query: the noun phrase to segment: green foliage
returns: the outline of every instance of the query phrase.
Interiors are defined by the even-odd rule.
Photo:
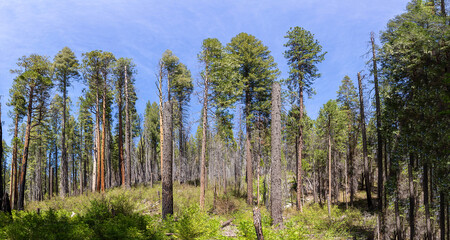
[[[274,61],[267,46],[263,45],[263,43],[254,36],[246,33],[240,33],[231,39],[231,42],[227,44],[226,52],[231,55],[232,61],[234,61],[236,65],[233,69],[233,71],[239,73],[233,77],[233,83],[235,88],[237,87],[241,88],[235,98],[245,104],[245,116],[248,123],[254,122],[257,113],[267,116],[270,108],[271,92],[271,87],[273,82],[279,74],[279,70],[277,69],[277,65]]]
[[[310,32],[298,26],[290,29],[285,37],[289,40],[284,46],[288,48],[284,54],[290,68],[289,77],[285,81],[288,85],[292,97],[299,97],[297,88],[298,90],[301,86],[309,95],[313,93],[312,83],[316,78],[320,77],[317,66],[316,65],[324,60],[326,52],[322,53],[322,48],[318,41],[314,39],[314,35]]]
[[[174,225],[176,238],[185,240],[200,239],[210,239],[217,235],[220,225],[218,220],[209,216],[206,212],[201,211],[197,205],[192,205],[184,209],[182,214]]]
[[[82,222],[80,218],[77,217],[71,218],[67,212],[63,211],[57,211],[51,210],[43,212],[40,215],[35,212],[13,212],[13,221],[3,229],[4,230],[8,239],[55,239],[53,240],[62,239],[90,239],[92,232],[87,225]]]
[[[65,47],[60,51],[58,53],[54,58],[53,67],[54,77],[58,82],[57,84],[60,91],[62,92],[66,91],[67,95],[67,87],[71,86],[70,79],[78,79],[80,75],[78,71],[79,67],[79,64],[73,51],[69,47]]]

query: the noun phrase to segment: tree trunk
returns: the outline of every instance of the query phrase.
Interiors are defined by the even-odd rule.
[[[349,170],[348,168],[349,177],[348,181],[350,182],[349,186],[350,190],[350,205],[353,206],[355,192],[354,189],[355,189],[354,184],[354,157],[355,145],[355,141],[353,136],[350,136],[349,139],[349,155],[348,164]]]
[[[105,190],[105,162],[106,142],[106,133],[107,129],[106,124],[106,103],[107,99],[106,92],[107,91],[106,82],[104,83],[103,100],[102,102],[103,106],[102,113],[103,111],[102,120],[103,127],[102,136],[102,142],[101,153],[100,170],[100,174],[101,190],[102,194]]]
[[[179,169],[180,174],[179,175],[179,179],[180,183],[184,183],[186,174],[185,162],[186,160],[184,144],[183,125],[183,117],[182,110],[183,112],[183,107],[181,102],[179,102],[179,119],[180,123],[179,130],[179,145],[180,149],[179,150],[180,154]]]
[[[446,223],[445,225],[446,217],[445,215],[446,211],[446,203],[445,194],[443,190],[440,190],[440,212],[439,216],[440,232],[440,239],[443,240],[445,239],[446,235]]]
[[[282,203],[282,194],[281,171],[281,88],[279,83],[275,82],[272,87],[272,94],[271,131],[271,158],[271,179],[270,208],[271,216],[273,220],[272,225],[280,225],[283,223],[282,212],[283,208]]]
[[[2,129],[1,112],[1,102],[0,103],[0,197],[3,198],[4,191],[3,184],[3,161],[4,163],[3,156],[3,146]],[[1,96],[0,99],[1,100]]]
[[[17,190],[17,166],[18,142],[17,144],[18,138],[18,129],[19,115],[17,112],[15,116],[14,127],[13,148],[11,167],[10,186],[10,197],[11,209],[15,209],[16,208],[17,196],[18,191]]]
[[[383,146],[381,132],[381,112],[379,91],[378,82],[377,66],[375,44],[374,34],[375,33],[371,32],[371,36],[372,54],[373,70],[375,90],[376,110],[376,120],[377,142],[377,157],[378,179],[378,193],[377,191],[378,199],[378,209],[380,217],[380,225],[381,229],[380,234],[381,232],[381,238],[383,238],[384,232],[384,221],[383,221],[385,214],[383,206],[383,199],[384,195],[383,193],[384,189],[383,180],[384,176],[383,167],[383,152],[382,154]]]
[[[331,192],[332,188],[331,183],[331,170],[332,170],[331,166],[332,162],[331,155],[331,129],[330,122],[331,120],[329,115],[328,118],[328,202],[327,200],[328,214],[331,219]]]
[[[59,186],[58,177],[58,148],[56,143],[57,141],[56,137],[55,139],[55,145],[54,143],[55,149],[55,168],[54,166],[55,171],[53,184],[56,185],[53,187],[55,187],[54,191],[56,195],[57,195],[59,191],[58,184]]]
[[[252,205],[253,205],[253,171],[252,162],[251,141],[251,134],[252,130],[249,122],[250,111],[251,95],[252,94],[247,91],[246,90],[245,97],[245,102],[246,100],[245,108],[246,130],[246,160],[247,164],[246,168],[247,178],[247,204]]]
[[[119,133],[118,140],[119,160],[119,172],[120,180],[122,187],[125,187],[125,165],[123,153],[123,136],[122,109],[122,85],[118,87],[119,92],[118,107],[118,123]]]
[[[159,96],[159,113],[160,133],[160,161],[161,167],[160,171],[161,177],[162,179],[163,163],[163,149],[164,143],[163,145],[164,139],[164,133],[163,114],[163,97],[162,88],[163,68],[163,64],[161,60],[159,63],[159,72],[158,76],[159,78],[158,82],[159,84],[158,88]]]
[[[167,130],[164,133],[164,145],[163,149],[164,151],[163,156],[164,166],[162,174],[162,216],[164,220],[168,214],[173,215],[173,191],[172,172],[173,154],[172,150],[173,146],[172,137],[172,104],[170,101],[165,103],[163,108],[164,114],[163,113],[165,127],[163,128]]]
[[[368,208],[371,209],[373,208],[371,194],[371,187],[370,176],[368,159],[367,154],[368,154],[367,147],[366,127],[365,125],[364,104],[363,98],[362,83],[362,78],[360,72],[357,74],[358,78],[359,93],[360,109],[360,123],[362,131],[363,152],[364,166],[364,176],[366,191],[367,198]]]
[[[257,160],[256,163],[257,167],[256,165],[257,184],[257,206],[259,206],[260,202],[260,170],[261,152],[261,138],[260,133],[261,135],[261,129],[258,129],[258,134],[257,138],[258,144],[258,148],[256,160]]]
[[[396,185],[395,194],[395,206],[394,204],[395,209],[395,213],[396,231],[397,239],[400,240],[404,239],[403,238],[403,233],[400,218],[400,212],[399,208],[400,194],[400,171],[397,167],[396,172],[396,180],[395,187]]]
[[[68,187],[68,161],[67,157],[66,140],[66,108],[66,80],[64,76],[63,79],[63,106],[62,131],[61,148],[62,152],[61,161],[61,170],[60,187],[61,191],[60,192],[60,196],[63,198],[67,195],[69,190]]]
[[[96,191],[100,192],[100,184],[101,186],[100,179],[100,174],[101,154],[101,147],[100,126],[100,107],[99,98],[100,98],[99,94],[99,90],[97,88],[96,97],[96,136],[97,140],[96,149],[96,158],[95,163],[96,161],[96,167],[94,176],[95,187]]]
[[[301,200],[302,196],[302,160],[303,138],[303,123],[302,125],[303,117],[303,88],[302,83],[300,80],[299,95],[299,127],[298,144],[297,142],[298,147],[297,149],[298,153],[297,158],[298,156],[297,163],[297,208],[301,213],[302,211],[302,204]]]
[[[429,193],[428,182],[428,165],[429,164],[425,163],[423,165],[423,192],[425,211],[426,230],[425,237],[426,240],[430,240],[431,238],[431,227],[430,220],[429,201],[429,196],[428,191]]]
[[[84,189],[83,189],[85,181],[84,182],[83,175],[83,164],[84,160],[83,153],[84,150],[83,145],[83,123],[84,122],[80,121],[80,158],[79,166],[80,190],[80,195],[82,195]],[[85,147],[87,147],[86,145]]]
[[[441,8],[441,15],[444,17],[446,17],[445,1],[446,0],[441,0],[440,2]]]
[[[343,199],[344,202],[345,200],[346,209],[348,209],[348,202],[347,198],[349,190],[348,187],[348,166],[349,158],[347,158],[345,159],[344,168],[344,175],[345,189]]]
[[[126,124],[125,135],[125,143],[126,147],[125,149],[126,155],[127,167],[126,172],[127,170],[126,183],[126,187],[129,188],[131,187],[131,137],[130,133],[131,129],[130,129],[129,98],[128,87],[127,66],[125,66],[125,109],[126,121],[125,126]]]
[[[30,89],[28,106],[27,111],[27,123],[25,137],[25,138],[22,161],[20,178],[19,193],[18,206],[18,210],[24,210],[25,185],[26,179],[26,173],[27,167],[28,155],[30,140],[31,127],[33,99],[34,97],[34,86],[31,86]]]
[[[258,208],[256,206],[253,210],[253,217],[254,225],[257,237],[257,240],[264,240],[263,231],[262,229],[261,214]]]
[[[410,232],[410,239],[413,240],[415,239],[415,195],[414,188],[413,175],[414,157],[412,153],[410,153],[410,161],[408,167],[408,173],[409,189],[409,193],[410,207],[409,212]]]

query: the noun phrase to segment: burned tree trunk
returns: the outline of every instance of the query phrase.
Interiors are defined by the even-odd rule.
[[[172,174],[173,154],[172,147],[173,149],[172,134],[172,104],[169,100],[169,102],[164,103],[163,113],[164,121],[163,120],[165,132],[164,133],[163,160],[164,162],[162,172],[162,216],[164,220],[167,214],[173,214],[173,183]]]
[[[271,184],[270,191],[271,189],[270,199],[271,197],[270,206],[271,216],[273,220],[273,225],[280,225],[283,223],[282,214],[282,201],[281,168],[281,89],[280,84],[277,82],[272,85],[272,115],[271,132],[272,136],[271,153],[272,158],[271,165]]]

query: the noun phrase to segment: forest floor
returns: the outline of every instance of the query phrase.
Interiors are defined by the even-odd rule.
[[[160,185],[156,184],[152,187],[146,186],[139,186],[128,189],[116,188],[108,190],[103,194],[90,192],[80,196],[67,197],[63,199],[57,197],[39,202],[29,202],[24,212],[13,212],[13,218],[0,214],[0,238],[11,239],[256,239],[255,230],[253,225],[252,208],[245,203],[245,197],[229,190],[227,194],[218,194],[214,200],[214,191],[209,188],[206,194],[205,212],[198,208],[199,187],[174,184],[174,215],[166,220],[161,222]],[[302,213],[297,212],[294,206],[283,210],[284,226],[280,228],[271,225],[270,214],[262,203],[259,207],[262,215],[262,222],[265,239],[369,239],[373,237],[373,231],[376,221],[374,215],[365,209],[365,203],[362,193],[357,195],[358,199],[353,206],[346,208],[345,202],[333,206],[329,217],[326,204],[305,204]]]

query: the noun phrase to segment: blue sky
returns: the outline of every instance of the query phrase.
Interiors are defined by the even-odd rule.
[[[6,104],[13,77],[9,72],[15,65],[19,57],[35,53],[48,56],[53,59],[54,55],[65,46],[70,47],[81,61],[81,53],[97,49],[112,52],[117,57],[133,58],[137,66],[136,86],[138,98],[137,108],[140,113],[144,112],[145,102],[158,100],[154,83],[158,60],[166,49],[171,49],[191,71],[194,78],[198,79],[201,66],[198,62],[197,57],[203,38],[216,37],[224,44],[240,32],[246,32],[255,36],[268,46],[281,72],[280,78],[287,77],[288,69],[283,54],[285,41],[284,36],[290,27],[299,26],[312,32],[327,52],[324,62],[318,66],[322,77],[313,84],[317,94],[305,102],[307,113],[315,119],[320,108],[328,100],[336,97],[336,93],[343,77],[348,74],[355,81],[357,71],[364,70],[367,57],[369,34],[372,30],[376,33],[384,29],[388,20],[403,12],[408,1],[404,0],[281,0],[277,1],[255,0],[248,1],[236,0],[225,1],[207,0],[150,1],[126,0],[78,0],[74,1],[48,0],[0,1],[0,94],[2,98],[4,130],[13,122],[7,116]],[[197,97],[193,94],[192,98],[189,121],[193,122],[200,118],[200,108]],[[74,103],[82,87],[75,87],[69,91]],[[10,142],[11,137],[6,133],[5,139]]]

